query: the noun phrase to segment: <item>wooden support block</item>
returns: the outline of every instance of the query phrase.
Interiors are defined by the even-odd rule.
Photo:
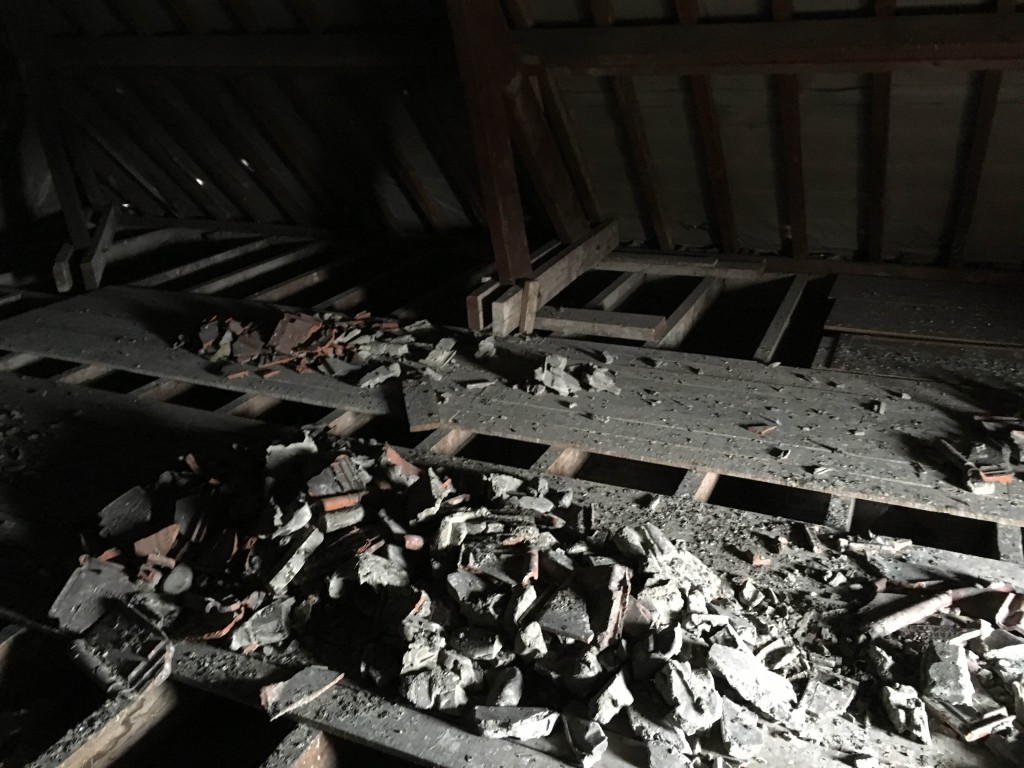
[[[615,221],[606,223],[580,241],[568,246],[543,264],[533,272],[532,279],[538,283],[539,293],[538,306],[543,306],[583,273],[590,270],[618,245],[618,228]],[[523,294],[519,287],[511,287],[492,304],[492,325],[495,335],[503,336],[513,332],[521,322]]]
[[[835,336],[823,336],[816,351],[811,367],[814,368],[826,368],[830,367],[832,358],[836,348],[837,342],[839,337]]]
[[[53,381],[64,384],[84,384],[99,378],[113,370],[110,366],[99,364],[82,364],[51,378]]]
[[[191,383],[161,378],[147,383],[133,390],[129,394],[140,399],[160,401],[167,401],[193,388],[195,385]]]
[[[14,371],[45,359],[44,356],[35,353],[23,352],[10,353],[0,358],[0,371]]]
[[[487,323],[485,311],[486,300],[499,290],[501,285],[497,280],[493,279],[482,284],[471,292],[466,298],[467,322],[469,329],[475,332],[479,332],[483,330]]]
[[[422,451],[428,451],[442,455],[455,456],[476,436],[471,430],[455,425],[435,429],[416,445],[416,449]]]
[[[824,524],[843,531],[850,531],[853,525],[856,501],[854,498],[846,497],[832,496],[829,500],[828,510],[825,517]]]
[[[574,477],[583,467],[590,455],[587,451],[574,447],[563,447],[551,446],[534,464],[533,468],[539,471],[562,477]]]
[[[75,250],[74,246],[70,243],[64,243],[59,250],[55,258],[52,272],[56,288],[59,293],[65,293],[71,291],[74,286],[74,280],[71,263]]]
[[[680,497],[689,498],[696,502],[704,503],[708,502],[720,477],[720,473],[696,470],[688,470],[674,495]]]
[[[758,347],[754,354],[754,359],[765,364],[772,362],[784,335],[789,326],[809,279],[807,275],[796,275],[793,279]]]
[[[705,277],[693,290],[667,320],[664,333],[657,340],[646,343],[646,347],[671,349],[678,346],[711,306],[724,287],[724,282],[721,278]]]
[[[306,725],[298,725],[286,736],[270,756],[262,763],[261,768],[340,768],[341,761],[338,749],[324,733]]]
[[[92,242],[82,261],[81,269],[84,285],[87,290],[92,290],[99,287],[106,264],[106,252],[113,241],[117,229],[118,209],[112,204],[104,214],[94,233]]]
[[[174,713],[179,701],[179,696],[173,683],[164,683],[132,696],[121,696],[107,700],[99,710],[82,723],[78,724],[33,763],[34,768],[104,768],[117,765],[124,756],[149,733],[166,722]]]
[[[587,309],[614,310],[619,306],[646,282],[647,278],[646,274],[642,272],[623,272],[608,286],[586,304]]]
[[[282,402],[280,398],[263,394],[249,393],[240,396],[217,408],[215,412],[248,418],[258,418],[267,411]]]
[[[995,543],[998,560],[1024,565],[1024,531],[1021,527],[996,524],[996,532]]]
[[[521,313],[519,326],[521,333],[528,335],[534,334],[535,321],[539,306],[540,286],[536,280],[527,279],[523,282],[522,289]]]
[[[634,313],[625,313],[591,309],[564,308],[544,307],[536,313],[535,329],[567,336],[601,336],[642,341],[656,341],[664,335],[668,320],[663,316]]]
[[[318,420],[317,424],[326,426],[329,434],[335,437],[347,437],[353,435],[374,419],[373,414],[356,412],[342,409],[338,409]]]

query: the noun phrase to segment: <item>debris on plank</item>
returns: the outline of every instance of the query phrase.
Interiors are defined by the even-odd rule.
[[[272,720],[314,701],[339,683],[345,674],[335,672],[323,666],[311,666],[300,671],[285,681],[260,688],[260,704]]]

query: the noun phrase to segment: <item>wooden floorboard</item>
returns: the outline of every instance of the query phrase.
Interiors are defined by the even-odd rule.
[[[623,394],[583,392],[575,398],[576,408],[567,409],[561,397],[537,396],[501,383],[476,391],[457,386],[460,378],[478,379],[481,374],[466,363],[443,384],[409,381],[405,386],[406,409],[413,429],[428,429],[452,422],[483,435],[576,448],[599,454],[703,471],[761,482],[1016,525],[1024,525],[1024,495],[1016,484],[1002,488],[992,497],[976,497],[946,478],[944,467],[930,456],[937,438],[962,435],[978,405],[959,398],[957,392],[924,384],[892,386],[892,380],[781,367],[772,368],[751,362],[549,339],[530,343],[501,340],[499,347],[506,377],[518,364],[524,382],[543,354],[564,354],[571,362],[595,362],[612,349],[617,361],[610,365]],[[759,436],[746,427],[781,422],[769,435]],[[876,413],[872,404],[885,401],[885,414]],[[438,389],[444,389],[448,399],[443,403]]]
[[[283,399],[331,408],[343,407],[352,411],[382,415],[394,412],[383,389],[364,390],[322,375],[303,375],[287,370],[267,381],[254,375],[230,380],[215,371],[205,359],[186,348],[172,348],[179,334],[191,340],[204,320],[214,315],[229,316],[271,325],[276,321],[277,310],[261,304],[196,295],[130,288],[109,287],[0,321],[0,348],[86,364],[101,364],[135,373],[216,387],[237,392],[263,394]],[[401,408],[396,392],[391,401],[396,408]]]

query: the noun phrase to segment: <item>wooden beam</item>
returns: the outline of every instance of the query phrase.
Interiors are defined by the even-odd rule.
[[[528,335],[534,334],[535,324],[539,308],[540,287],[536,280],[528,279],[522,282],[522,290],[521,313],[519,327],[521,333]]]
[[[781,253],[800,259],[807,258],[807,232],[806,209],[802,160],[801,122],[799,101],[800,81],[796,74],[776,74],[771,77],[777,107],[782,197],[780,208],[780,225]],[[776,21],[789,21],[792,17],[792,0],[772,0],[772,14]]]
[[[117,765],[130,749],[174,714],[179,702],[179,695],[174,685],[164,683],[158,686],[152,686],[141,693],[109,699],[86,721],[77,725],[32,763],[36,768],[104,768]]]
[[[191,286],[187,290],[194,293],[209,294],[214,294],[243,283],[254,278],[267,274],[275,270],[301,261],[310,257],[323,249],[323,244],[313,243],[255,263],[231,273],[213,278],[196,286]]]
[[[667,320],[664,316],[647,314],[615,312],[595,309],[543,307],[536,314],[534,326],[537,330],[547,331],[566,336],[600,336],[639,341],[657,341],[666,333]]]
[[[721,475],[715,472],[694,470],[688,470],[676,490],[674,495],[678,497],[689,498],[693,501],[701,503],[708,503]]]
[[[829,502],[824,521],[824,524],[842,531],[850,531],[852,527],[854,519],[856,499],[847,497],[831,496]]]
[[[699,155],[703,161],[706,178],[706,187],[704,191],[704,205],[714,244],[721,252],[735,252],[736,244],[735,223],[718,113],[713,94],[710,79],[704,75],[695,75],[687,78],[695,112],[700,150]],[[699,0],[676,0],[677,15],[682,24],[696,24],[699,19]]]
[[[453,424],[435,430],[430,433],[417,444],[416,449],[420,451],[427,451],[441,455],[452,456],[456,455],[468,445],[475,438],[475,433],[466,428]]]
[[[619,306],[646,282],[647,278],[646,274],[642,272],[624,272],[617,277],[604,289],[586,304],[586,308],[590,309],[613,310]]]
[[[54,259],[52,273],[56,289],[60,293],[65,293],[71,291],[74,286],[74,277],[72,271],[72,262],[75,252],[75,247],[70,243],[63,243]]]
[[[343,764],[339,751],[325,734],[307,725],[298,725],[290,731],[269,757],[262,763],[261,768],[339,768]]]
[[[915,68],[932,70],[943,67],[964,70],[1024,68],[1024,14],[947,13],[898,15],[891,18],[861,17],[802,19],[783,24],[772,21],[716,22],[682,25],[634,25],[611,27],[536,28],[513,31],[528,72],[561,68],[587,76],[610,76],[809,73],[814,72],[876,72]]]
[[[705,277],[690,293],[668,319],[665,327],[665,331],[659,339],[647,343],[644,347],[671,349],[676,348],[704,315],[724,288],[723,280],[716,277]]]
[[[1002,71],[989,68],[978,75],[976,97],[968,108],[974,110],[967,129],[966,148],[962,155],[955,182],[950,215],[943,239],[943,255],[945,263],[958,267],[963,266],[968,234],[973,216],[1002,80]],[[1012,0],[997,0],[997,15],[1007,18],[1014,14],[1015,4]]]
[[[459,67],[471,123],[482,199],[499,279],[506,285],[530,274],[530,263],[524,218],[509,131],[509,123],[503,93],[512,76],[515,63],[501,56],[509,46],[508,30],[497,6],[480,0],[447,0],[448,14],[459,62]]]
[[[90,291],[99,287],[106,264],[106,252],[112,243],[116,233],[119,209],[111,204],[104,214],[94,233],[92,242],[81,263],[81,271],[85,288]]]
[[[533,465],[532,470],[563,477],[574,477],[581,470],[591,454],[579,448],[550,446]]]
[[[395,69],[426,70],[446,74],[451,72],[451,51],[444,35],[426,29],[413,31],[396,30],[385,32],[362,30],[356,32],[315,35],[285,33],[266,35],[253,34],[204,36],[190,35],[144,37],[110,36],[95,38],[73,37],[48,37],[44,49],[26,53],[27,60],[50,69],[74,69],[137,68],[235,70],[316,68],[346,70],[368,70]]]
[[[864,234],[865,252],[869,261],[881,261],[884,253],[890,116],[891,104],[891,72],[869,74],[869,90],[870,98],[867,158],[868,163],[864,207]]]
[[[328,433],[335,437],[348,437],[354,434],[371,422],[374,418],[374,414],[363,413],[342,409],[338,409],[318,420],[317,424],[325,427]]]
[[[753,359],[766,364],[771,363],[774,359],[779,346],[787,330],[804,291],[810,278],[806,275],[795,275],[792,280],[785,295],[775,313],[771,322],[754,354]]]
[[[557,237],[564,242],[574,242],[589,230],[589,222],[581,206],[562,154],[552,135],[551,129],[532,86],[526,78],[518,74],[513,80],[507,92],[507,107],[512,141],[527,170]]]
[[[544,305],[582,274],[595,266],[618,245],[618,228],[615,222],[610,221],[585,238],[567,247],[544,263],[533,273],[532,278],[537,281],[539,288],[538,307]],[[523,294],[521,288],[515,287],[509,289],[492,304],[492,327],[495,335],[507,335],[517,328],[521,319]]]
[[[134,281],[130,284],[139,287],[156,287],[206,269],[226,263],[285,241],[273,238],[261,238],[208,256],[190,261],[184,264],[172,267]]]

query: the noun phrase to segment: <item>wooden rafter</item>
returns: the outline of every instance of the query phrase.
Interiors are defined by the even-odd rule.
[[[528,70],[562,68],[588,76],[799,73],[818,72],[872,72],[916,68],[933,69],[943,67],[964,70],[1024,68],[1024,14],[1002,15],[976,13],[898,15],[891,18],[861,17],[798,19],[787,25],[769,21],[660,25],[624,25],[611,27],[535,28],[513,32]]]
[[[700,156],[703,161],[707,182],[704,192],[704,205],[714,244],[723,253],[735,252],[737,245],[733,210],[718,113],[709,78],[704,75],[695,75],[688,78],[699,135]],[[676,8],[681,24],[695,24],[699,18],[699,6],[697,0],[676,0]]]
[[[866,183],[863,214],[863,236],[864,250],[868,260],[879,261],[883,258],[885,239],[886,207],[892,77],[891,72],[876,72],[869,75],[868,84],[870,102],[868,120]],[[892,17],[896,0],[875,0],[875,14],[880,17]]]
[[[780,227],[782,251],[796,258],[806,258],[808,254],[806,205],[802,158],[801,121],[799,101],[800,84],[796,74],[776,74],[771,77],[777,105],[782,178],[782,193]],[[793,11],[793,0],[772,0],[772,13],[777,23],[791,21]]]
[[[977,75],[976,99],[968,108],[973,108],[973,114],[969,123],[966,145],[956,177],[950,215],[944,234],[942,246],[942,255],[946,263],[956,266],[963,266],[968,234],[973,216],[1003,75],[1002,71],[995,69],[987,69]],[[996,12],[1005,19],[1015,11],[1015,0],[997,0]]]
[[[625,137],[632,160],[631,167],[635,172],[642,203],[640,214],[646,221],[654,240],[660,249],[671,250],[674,246],[671,230],[664,208],[650,145],[643,120],[635,85],[631,78],[615,76],[610,81],[619,116],[625,130]],[[590,10],[596,26],[609,29],[614,24],[614,11],[610,0],[590,0]]]
[[[475,0],[447,0],[447,6],[472,128],[481,192],[499,279],[505,285],[530,275],[531,267],[524,218],[516,173],[503,90],[512,77],[514,64],[509,58],[508,30],[497,6]]]

